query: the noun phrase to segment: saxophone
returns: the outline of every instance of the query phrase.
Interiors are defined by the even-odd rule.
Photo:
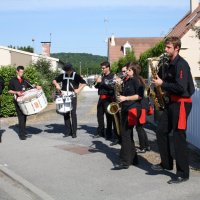
[[[115,102],[110,103],[107,108],[107,112],[112,115],[113,115],[115,121],[117,134],[120,135],[121,130],[121,126],[120,119],[121,119],[120,112],[121,109],[119,103],[119,97],[122,91],[122,84],[116,81],[115,80],[114,87],[114,92],[115,98]]]
[[[163,110],[165,107],[165,94],[162,90],[161,86],[154,87],[154,91],[151,87],[151,83],[146,89],[146,96],[151,97],[153,100],[155,107],[156,110]],[[162,60],[166,59],[165,53],[159,57],[149,58],[148,57],[148,61],[152,76],[153,79],[157,79],[157,71],[158,71],[157,67],[161,67],[162,63]],[[158,63],[156,67],[154,67],[153,62],[155,62],[156,61]]]

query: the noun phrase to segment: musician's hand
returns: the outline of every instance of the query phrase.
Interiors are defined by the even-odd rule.
[[[61,89],[60,85],[56,85],[56,88],[59,92]]]
[[[36,86],[36,87],[37,90],[41,90],[43,88],[40,86]]]
[[[122,83],[122,79],[118,77],[116,77],[115,80],[117,84],[121,84]]]
[[[97,77],[96,82],[98,83],[102,82],[102,78],[101,77]]]
[[[126,96],[124,96],[120,95],[119,98],[120,102],[126,101],[127,100]]]
[[[75,94],[77,94],[77,96],[80,92],[80,90],[78,89],[74,89]]]
[[[156,87],[159,86],[161,86],[163,84],[163,80],[159,78],[158,74],[156,77],[156,79],[153,79],[152,82]]]
[[[24,96],[24,92],[19,91],[17,93],[16,91],[16,95],[19,96],[17,97]]]

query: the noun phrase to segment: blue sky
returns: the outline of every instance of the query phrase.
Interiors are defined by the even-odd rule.
[[[35,53],[41,53],[41,41],[50,41],[50,33],[51,35],[52,47],[51,52],[56,53],[60,52],[89,53],[96,55],[106,55],[107,49],[105,39],[113,34],[117,37],[157,37],[164,36],[190,9],[190,0],[75,0],[71,1],[63,0],[7,0],[0,3],[0,45],[6,46],[10,45],[19,46],[34,46]],[[35,41],[33,44],[32,39],[33,37]]]

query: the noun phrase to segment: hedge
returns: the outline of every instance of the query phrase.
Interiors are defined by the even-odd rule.
[[[53,101],[53,95],[52,95],[55,89],[52,83],[53,78],[57,75],[57,72],[49,72],[49,74],[45,74],[45,76],[37,69],[35,65],[33,65],[26,67],[25,70],[24,75],[25,79],[29,80],[31,84],[36,84],[41,85],[45,94],[49,103]],[[1,117],[5,117],[16,116],[16,113],[13,101],[13,95],[10,95],[8,92],[8,85],[10,80],[15,76],[16,76],[16,67],[12,66],[2,66],[0,69],[0,74],[3,78],[5,82],[5,87],[3,93],[1,97],[1,111],[0,115]]]

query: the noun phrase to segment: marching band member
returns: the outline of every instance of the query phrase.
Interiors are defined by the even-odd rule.
[[[25,129],[26,129],[26,122],[27,116],[23,114],[23,113],[20,108],[17,102],[17,98],[23,96],[25,91],[30,88],[32,87],[30,83],[26,80],[25,80],[23,76],[24,72],[24,67],[22,66],[18,66],[16,70],[16,77],[12,78],[9,83],[8,90],[9,90],[8,93],[12,94],[15,96],[14,101],[14,103],[16,110],[18,118],[19,126],[19,131],[18,135],[21,140],[27,140],[25,139],[29,136],[27,133]],[[40,86],[36,86],[37,89],[41,89],[41,87]]]
[[[63,67],[63,71],[64,69],[65,73],[61,74],[53,80],[53,83],[58,91],[62,90],[63,91],[67,91],[67,87],[69,90],[70,91],[75,93],[75,95],[76,96],[72,97],[72,111],[68,112],[64,114],[64,121],[66,129],[65,134],[64,132],[64,137],[71,135],[73,139],[77,137],[77,116],[76,112],[77,106],[77,96],[86,85],[86,83],[84,79],[78,74],[75,72],[74,72],[72,64],[68,63]],[[59,83],[62,83],[62,89],[59,84]],[[70,116],[71,114],[71,118]]]
[[[100,64],[101,66],[103,76],[96,79],[96,83],[95,88],[99,89],[98,90],[99,100],[98,99],[97,110],[97,117],[98,125],[96,137],[105,137],[106,135],[106,139],[111,139],[112,137],[112,130],[113,116],[108,113],[107,110],[108,105],[113,101],[114,96],[114,92],[113,85],[108,83],[111,82],[113,80],[114,76],[110,71],[110,63],[106,61]],[[104,117],[104,113],[106,116],[107,126],[106,130],[106,134],[105,136],[104,129],[105,131]]]
[[[165,51],[168,55],[170,59],[169,66],[164,68],[160,68],[156,79],[152,79],[155,86],[161,86],[164,91],[167,92],[167,96],[169,97],[169,101],[166,105],[159,119],[156,133],[158,145],[160,153],[161,159],[161,163],[156,165],[152,165],[153,170],[161,171],[166,169],[171,171],[173,168],[173,158],[170,153],[170,149],[169,134],[172,130],[173,134],[173,141],[175,153],[176,167],[176,177],[168,181],[169,184],[176,183],[180,183],[189,180],[189,163],[187,145],[186,137],[187,119],[192,107],[192,101],[191,97],[195,90],[189,65],[179,54],[181,46],[181,42],[179,38],[174,36],[166,38],[165,43]]]
[[[146,122],[146,119],[147,113],[148,115],[153,114],[153,110],[148,98],[143,97],[140,102],[141,104],[141,114],[138,122],[136,126],[136,130],[138,135],[139,145],[139,149],[136,150],[138,154],[139,153],[145,153],[146,151],[150,151],[150,147],[147,134],[143,126]],[[127,66],[131,65],[129,64],[131,63],[127,63],[124,67],[122,67],[121,71],[124,76],[128,75],[127,74]],[[143,87],[142,91],[145,87],[145,82],[143,78],[140,76],[141,87]],[[140,74],[141,70],[141,68],[138,64],[137,66],[137,74]]]
[[[141,85],[139,77],[137,73],[137,64],[131,63],[128,65],[127,78],[124,82],[124,86],[123,89],[122,94],[119,98],[122,105],[121,110],[121,119],[122,128],[121,137],[122,141],[121,144],[120,159],[120,163],[115,165],[115,170],[126,169],[128,169],[131,164],[137,164],[138,162],[137,155],[133,138],[133,128],[138,122],[140,115],[141,111],[141,107],[140,100],[143,95],[143,91],[141,89]]]

